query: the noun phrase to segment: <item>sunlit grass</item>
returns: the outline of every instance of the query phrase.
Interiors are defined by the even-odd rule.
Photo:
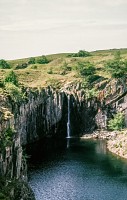
[[[96,69],[96,74],[105,78],[110,78],[110,74],[107,74],[105,70],[102,68],[104,68],[104,64],[105,62],[114,58],[114,53],[119,50],[114,49],[112,50],[103,50],[91,52],[91,56],[87,57],[69,57],[70,53],[65,53],[48,55],[46,56],[50,63],[46,64],[37,64],[39,63],[29,65],[25,68],[23,69],[19,69],[15,70],[16,66],[24,63],[28,63],[29,59],[30,58],[25,58],[21,59],[13,60],[8,61],[12,68],[18,76],[18,78],[19,82],[27,86],[34,87],[41,87],[46,86],[49,79],[54,79],[59,81],[64,84],[64,83],[80,79],[77,74],[77,73],[75,69],[79,62],[83,62],[88,61],[93,63],[97,70]],[[120,49],[122,59],[127,59],[127,49]],[[71,71],[66,71],[64,74],[62,67],[65,63],[71,68]],[[0,70],[0,80],[3,80],[5,75],[8,70]],[[40,58],[40,56],[34,58],[36,58],[36,59]],[[50,75],[49,71],[53,72]]]

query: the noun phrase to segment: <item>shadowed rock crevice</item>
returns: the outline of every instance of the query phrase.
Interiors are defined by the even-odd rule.
[[[79,97],[82,95],[77,93],[73,94],[69,94],[65,92],[58,92],[49,87],[41,92],[37,91],[38,93],[36,97],[31,95],[29,90],[28,97],[28,101],[26,104],[22,104],[19,108],[18,113],[15,120],[15,129],[20,133],[21,141],[22,145],[25,145],[29,143],[33,143],[33,142],[43,138],[44,137],[58,137],[65,138],[67,135],[68,108],[68,101],[67,96],[70,95],[70,128],[71,136],[77,136],[86,132],[91,132],[97,127],[96,123],[95,116],[98,110],[98,103],[96,99],[84,100],[85,96]]]

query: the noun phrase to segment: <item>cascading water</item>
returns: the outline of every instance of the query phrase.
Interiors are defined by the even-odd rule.
[[[67,138],[70,138],[70,95],[68,95],[68,115],[67,128]]]

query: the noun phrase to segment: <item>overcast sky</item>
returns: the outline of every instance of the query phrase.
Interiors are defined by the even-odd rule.
[[[0,0],[0,58],[6,59],[10,59],[26,57],[53,53],[66,52],[75,52],[79,50],[84,49],[89,51],[98,49],[117,48],[123,48],[127,47],[127,0]]]

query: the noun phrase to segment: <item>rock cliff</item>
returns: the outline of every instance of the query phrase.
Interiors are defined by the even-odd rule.
[[[70,104],[70,130],[71,136],[79,136],[80,134],[93,132],[92,131],[97,128],[106,128],[107,124],[108,118],[112,117],[112,114],[120,110],[125,113],[125,121],[127,126],[127,109],[126,104],[127,98],[125,88],[123,88],[121,82],[117,81],[108,81],[101,84],[95,85],[99,91],[98,97],[86,98],[86,92],[82,88],[80,83],[76,84],[67,84],[62,88],[60,90],[56,90],[50,87],[43,89],[39,89],[23,88],[25,97],[20,103],[12,101],[12,99],[3,95],[0,96],[0,141],[1,139],[0,148],[0,171],[1,181],[4,177],[4,186],[9,187],[11,182],[13,186],[9,192],[9,194],[5,192],[2,186],[0,186],[3,193],[2,195],[10,195],[13,199],[16,194],[15,187],[15,181],[22,186],[26,192],[26,194],[22,199],[34,198],[30,190],[26,185],[27,177],[27,168],[25,156],[23,152],[22,147],[28,144],[32,143],[45,137],[58,137],[65,138],[67,135],[68,107],[68,95],[71,97],[69,98]],[[25,193],[25,192],[21,191],[20,190],[20,194]]]

